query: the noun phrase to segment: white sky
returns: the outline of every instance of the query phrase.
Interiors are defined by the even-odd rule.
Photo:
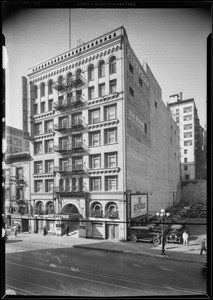
[[[76,47],[78,38],[86,42],[121,26],[125,26],[131,47],[142,64],[144,59],[149,65],[158,82],[162,89],[163,101],[167,104],[170,95],[183,92],[183,99],[194,98],[197,106],[201,127],[206,125],[206,66],[207,38],[211,31],[211,20],[210,11],[205,11],[201,9],[185,9],[71,9],[71,48]],[[27,76],[29,67],[69,50],[69,9],[23,9],[18,13],[13,15],[4,21],[2,31],[5,36],[7,51],[9,58],[6,81],[6,121],[7,125],[22,129],[22,76]]]

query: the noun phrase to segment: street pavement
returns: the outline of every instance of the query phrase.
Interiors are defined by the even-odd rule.
[[[134,243],[130,241],[124,242],[119,241],[115,240],[110,240],[90,239],[80,238],[74,235],[70,236],[58,236],[50,235],[44,236],[38,233],[38,234],[21,233],[17,237],[13,236],[9,236],[6,246],[5,250],[6,254],[15,251],[15,247],[7,247],[10,243],[17,244],[22,241],[28,243],[36,243],[38,247],[42,249],[47,247],[51,248],[55,246],[58,247],[71,247],[103,251],[115,252],[132,255],[139,255],[157,257],[164,259],[195,262],[196,263],[205,263],[207,259],[207,255],[204,251],[202,255],[200,255],[201,242],[204,237],[206,238],[206,234],[197,236],[193,239],[190,240],[188,245],[183,245],[170,243],[165,245],[165,255],[161,255],[162,249],[162,245],[155,245],[151,243],[140,242]]]

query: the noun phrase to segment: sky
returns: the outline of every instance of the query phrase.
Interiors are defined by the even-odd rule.
[[[206,127],[206,90],[207,80],[206,76],[207,58],[207,38],[211,31],[211,18],[210,11],[198,8],[170,9],[133,9],[98,9],[70,9],[71,20],[69,29],[69,9],[31,9],[22,9],[4,19],[2,25],[2,31],[5,37],[8,58],[6,72],[6,124],[17,128],[22,129],[22,76],[27,76],[29,67],[65,52],[69,50],[69,41],[71,37],[71,49],[76,47],[79,39],[86,42],[121,26],[125,27],[131,47],[140,61],[148,63],[162,90],[162,97],[165,104],[169,101],[169,96],[182,92],[184,99],[194,98],[198,112],[201,126]]]

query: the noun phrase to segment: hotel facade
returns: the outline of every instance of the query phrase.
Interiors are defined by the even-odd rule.
[[[147,64],[142,66],[130,45],[125,28],[121,27],[55,57],[29,68],[28,76],[22,78],[23,88],[23,105],[30,116],[28,124],[31,138],[31,154],[33,158],[31,162],[31,204],[33,212],[34,232],[40,232],[45,224],[50,232],[60,234],[64,225],[68,223],[70,232],[79,232],[80,237],[128,240],[128,226],[135,220],[139,220],[148,214],[170,206],[180,199],[180,172],[179,129],[162,99],[161,89],[151,70]]]

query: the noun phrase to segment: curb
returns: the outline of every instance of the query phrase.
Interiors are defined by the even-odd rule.
[[[114,250],[99,248],[95,248],[87,246],[77,245],[72,246],[75,248],[87,249],[90,250],[94,250],[107,252],[116,253],[129,254],[137,256],[142,256],[153,257],[166,259],[171,260],[179,261],[192,262],[202,264],[205,262],[202,262],[194,260],[181,259],[170,257],[167,255],[156,254],[150,253],[140,252],[136,252],[124,250],[118,250],[112,249]]]

